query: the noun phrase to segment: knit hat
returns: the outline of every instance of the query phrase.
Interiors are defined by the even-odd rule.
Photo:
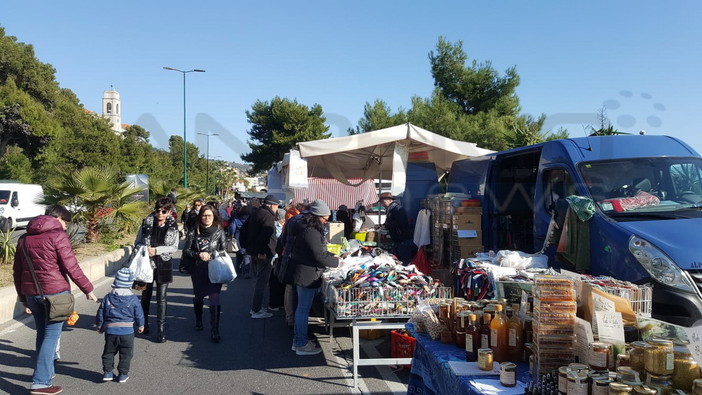
[[[266,196],[263,202],[264,204],[269,205],[278,205],[280,204],[280,200],[274,195],[272,194],[270,194]]]
[[[277,221],[284,220],[285,218],[286,211],[284,209],[280,208],[276,211],[275,216],[275,221]]]
[[[112,285],[113,288],[130,288],[134,282],[134,278],[133,274],[129,268],[123,267],[116,273],[115,280]]]
[[[326,203],[321,200],[317,199],[310,204],[310,210],[311,214],[318,216],[326,216],[331,215],[331,212],[329,208]]]

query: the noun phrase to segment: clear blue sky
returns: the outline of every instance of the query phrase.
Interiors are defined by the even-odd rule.
[[[123,123],[138,124],[152,132],[152,145],[166,149],[168,135],[183,135],[182,75],[161,69],[165,65],[185,70],[199,67],[207,72],[187,74],[187,138],[205,152],[205,138],[195,132],[221,134],[210,139],[210,157],[239,161],[239,156],[247,151],[248,126],[245,113],[257,99],[267,101],[278,95],[308,105],[321,104],[333,135],[343,135],[361,119],[364,104],[382,98],[393,110],[410,107],[412,96],[429,97],[433,86],[427,54],[435,48],[439,35],[454,43],[461,40],[470,60],[490,61],[499,72],[515,65],[522,81],[517,91],[524,114],[546,114],[548,128],[566,127],[572,136],[582,136],[600,108],[606,105],[608,117],[619,131],[672,135],[681,138],[702,153],[702,135],[698,130],[698,107],[702,101],[702,23],[702,3],[695,1],[664,2],[595,0],[577,3],[558,1],[446,1],[442,2],[362,1],[183,2],[130,1],[65,3],[5,0],[0,8],[0,25],[23,42],[32,44],[39,59],[56,67],[59,84],[74,91],[86,108],[100,113],[102,92],[112,86],[121,93]]]

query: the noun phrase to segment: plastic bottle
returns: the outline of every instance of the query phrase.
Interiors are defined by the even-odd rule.
[[[465,331],[465,341],[466,361],[471,362],[475,362],[478,358],[477,350],[481,347],[481,339],[480,326],[478,323],[476,314],[469,314],[469,323]]]
[[[495,316],[490,323],[490,347],[493,351],[495,360],[498,362],[503,362],[507,361],[507,321],[504,316],[503,309],[501,304],[495,304]]]
[[[73,311],[67,320],[67,325],[72,326],[78,321],[79,317],[78,313],[75,311]]]

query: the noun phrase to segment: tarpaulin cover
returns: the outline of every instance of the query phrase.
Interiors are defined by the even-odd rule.
[[[308,178],[308,187],[304,188],[294,188],[294,202],[302,202],[307,198],[310,202],[316,199],[324,201],[332,210],[336,210],[342,204],[350,208],[354,207],[357,201],[362,200],[365,206],[370,206],[378,201],[378,197],[373,180],[349,179],[352,184],[356,184],[361,183],[357,186],[351,186],[343,184],[335,179],[323,178]]]

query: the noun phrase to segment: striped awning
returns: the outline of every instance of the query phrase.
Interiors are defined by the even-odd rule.
[[[294,202],[301,202],[305,200],[313,201],[319,199],[323,201],[333,210],[337,209],[341,204],[345,205],[349,208],[354,208],[357,201],[361,200],[365,206],[370,206],[377,202],[378,198],[373,179],[369,179],[363,182],[361,178],[352,178],[348,179],[349,183],[359,185],[355,186],[346,185],[334,179],[326,178],[308,178],[308,188],[294,188],[295,195]]]

